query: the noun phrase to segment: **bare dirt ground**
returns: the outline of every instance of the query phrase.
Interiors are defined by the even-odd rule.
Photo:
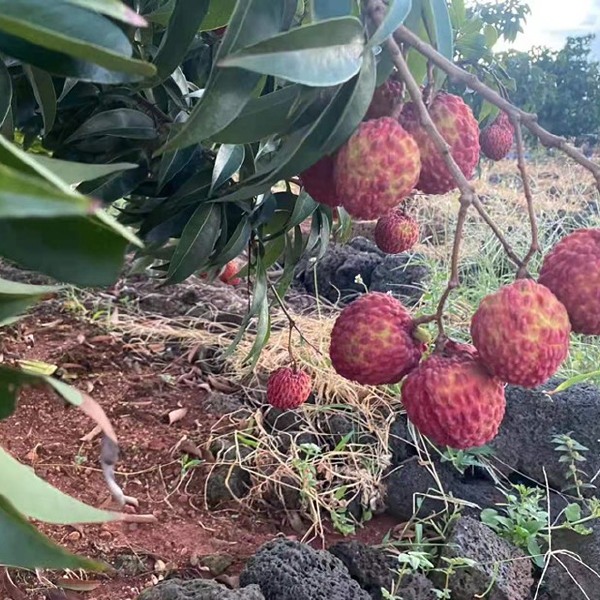
[[[218,417],[209,413],[205,405],[207,391],[198,378],[195,382],[188,362],[173,358],[165,344],[131,344],[121,335],[104,331],[66,312],[59,301],[49,301],[2,336],[0,351],[4,361],[23,359],[44,361],[56,365],[63,379],[90,393],[103,406],[114,426],[122,446],[117,478],[126,493],[139,499],[138,513],[155,515],[158,524],[112,523],[91,526],[63,527],[40,525],[43,531],[72,551],[109,562],[116,570],[108,575],[72,574],[76,591],[52,589],[58,575],[11,573],[15,588],[6,577],[0,581],[0,598],[77,598],[83,590],[89,599],[135,598],[142,588],[165,576],[210,577],[217,575],[225,582],[235,586],[235,578],[247,558],[263,543],[278,535],[298,536],[285,520],[285,515],[251,512],[237,503],[212,511],[204,506],[204,483],[210,467],[206,463],[185,472],[179,443],[186,438],[201,449]],[[81,441],[95,426],[86,416],[43,389],[23,391],[16,414],[0,423],[0,444],[22,462],[33,467],[36,473],[63,491],[96,507],[110,499],[98,462],[100,440]],[[378,517],[356,535],[358,539],[377,544],[394,524],[388,517]],[[181,408],[188,409],[185,417],[169,425],[168,413]],[[334,542],[342,536],[331,531],[324,543]],[[324,540],[312,541],[318,547]]]

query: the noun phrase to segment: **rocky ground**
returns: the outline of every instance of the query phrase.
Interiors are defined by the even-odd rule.
[[[394,388],[375,390],[353,386],[332,376],[320,353],[337,309],[366,290],[388,291],[419,311],[443,280],[432,261],[447,248],[446,232],[431,218],[425,220],[429,233],[413,254],[385,256],[370,242],[366,224],[346,247],[333,246],[320,262],[305,260],[297,268],[288,303],[299,326],[316,348],[297,342],[299,358],[314,377],[314,393],[304,407],[290,414],[269,409],[264,403],[264,374],[285,360],[287,348],[286,318],[275,315],[273,335],[255,377],[242,370],[239,355],[225,360],[221,353],[238,327],[247,305],[245,288],[195,281],[164,290],[142,276],[126,277],[110,290],[66,293],[45,302],[2,334],[0,360],[34,359],[57,365],[57,376],[88,392],[103,405],[115,428],[123,450],[117,476],[126,493],[139,499],[138,512],[157,516],[157,525],[114,523],[98,526],[59,527],[42,525],[42,530],[71,550],[106,561],[113,568],[106,574],[2,571],[0,598],[191,600],[332,600],[405,599],[577,600],[600,597],[600,504],[595,498],[600,462],[600,388],[587,381],[549,395],[571,373],[567,371],[538,390],[507,387],[507,413],[498,436],[485,452],[449,452],[426,443],[408,424]],[[25,391],[15,415],[0,423],[0,445],[64,492],[96,506],[110,499],[98,465],[99,441],[86,417],[44,391]],[[587,197],[560,218],[552,199],[560,182],[540,170],[536,182],[551,235],[598,216]],[[576,347],[569,368],[576,371],[595,359],[584,339]],[[481,262],[467,260],[462,281],[479,285]],[[17,280],[41,281],[34,275],[4,264],[1,276]],[[452,324],[460,325],[467,295],[453,305]],[[467,255],[477,256],[479,230],[467,240]],[[501,172],[503,189],[511,190],[511,176]],[[505,262],[492,263],[502,278]]]

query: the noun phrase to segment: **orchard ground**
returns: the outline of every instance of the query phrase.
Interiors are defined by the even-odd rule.
[[[276,313],[271,339],[260,360],[255,377],[245,372],[241,360],[252,344],[251,333],[233,357],[222,361],[216,356],[230,341],[248,300],[245,285],[231,288],[220,283],[207,284],[194,277],[180,286],[161,289],[135,276],[98,295],[74,289],[42,304],[4,334],[0,351],[1,360],[40,360],[57,366],[57,375],[87,392],[102,404],[115,427],[122,449],[117,478],[127,494],[139,499],[139,512],[155,514],[157,525],[129,524],[71,527],[40,526],[44,532],[73,551],[108,561],[116,570],[104,576],[69,572],[68,598],[87,591],[90,598],[135,598],[141,589],[165,577],[214,577],[232,585],[246,559],[263,543],[280,534],[311,542],[316,547],[325,547],[342,538],[340,529],[369,544],[380,544],[386,539],[413,539],[416,521],[407,528],[386,514],[376,514],[362,525],[354,524],[341,496],[359,497],[378,512],[391,414],[402,409],[393,387],[376,390],[353,385],[334,375],[326,360],[328,335],[338,309],[324,302],[289,297],[289,311],[306,340],[294,335],[295,354],[314,379],[314,402],[299,411],[303,436],[291,438],[284,453],[280,447],[281,437],[263,408],[265,374],[287,363],[287,316]],[[98,463],[98,438],[85,416],[37,389],[24,392],[17,413],[0,424],[0,444],[56,487],[90,504],[99,505],[109,497]],[[593,182],[582,167],[540,154],[529,165],[544,250],[574,227],[600,226],[600,207]],[[474,211],[467,222],[462,263],[471,283],[453,292],[448,305],[448,331],[462,341],[468,333],[468,323],[481,298],[515,276],[504,254]],[[415,196],[409,209],[422,226],[421,242],[415,248],[432,271],[431,283],[414,313],[432,312],[445,285],[458,196],[454,193],[441,197]],[[523,217],[525,200],[515,162],[485,163],[474,182],[484,205],[517,249],[528,246],[529,225]],[[319,421],[337,412],[349,417],[367,435],[377,435],[368,469],[363,469],[359,449],[340,442],[307,462],[297,449],[314,443]],[[215,504],[208,480],[224,465],[233,479],[238,464],[246,466],[252,490],[246,500]],[[600,347],[578,336],[559,375],[565,377],[593,371],[600,362]],[[10,571],[11,578],[27,597],[64,597],[48,590],[59,582],[56,573]],[[358,223],[354,233],[371,236],[373,223]],[[2,597],[18,597],[6,577]],[[30,279],[30,275],[6,266],[12,278]]]

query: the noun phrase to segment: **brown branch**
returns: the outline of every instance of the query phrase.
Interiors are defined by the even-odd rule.
[[[469,88],[477,92],[485,99],[505,112],[512,118],[516,118],[548,148],[557,148],[589,171],[594,177],[598,188],[600,191],[600,165],[590,160],[562,137],[552,134],[537,123],[537,115],[526,112],[516,107],[498,93],[479,80],[476,75],[466,72],[438,52],[430,45],[424,42],[416,35],[404,26],[400,26],[394,33],[394,37],[397,42],[409,45],[418,51],[426,58],[441,69],[453,80],[462,82]]]
[[[531,227],[531,244],[528,252],[523,260],[524,261],[518,275],[521,277],[525,276],[521,269],[525,270],[533,257],[539,250],[538,229],[532,194],[524,156],[524,146],[521,125],[519,119],[513,116],[511,119],[515,132],[515,136],[517,151],[517,158],[518,166],[523,184],[523,188],[527,204],[528,213]]]
[[[410,96],[417,109],[420,121],[443,158],[445,164],[456,182],[460,192],[460,204],[455,233],[452,254],[449,280],[446,288],[439,301],[435,315],[429,315],[419,318],[416,323],[437,321],[440,339],[445,337],[443,322],[443,316],[445,305],[452,290],[460,285],[458,271],[461,245],[464,227],[469,207],[473,205],[498,238],[509,256],[518,266],[522,266],[519,257],[515,254],[510,245],[488,215],[471,185],[452,156],[449,145],[438,130],[433,121],[424,102],[419,86],[412,75],[405,59],[398,45],[393,37],[389,37],[385,43],[393,63],[398,70],[399,75],[406,85]],[[380,0],[367,0],[367,10],[373,22],[377,25],[381,22],[385,13],[385,7]]]

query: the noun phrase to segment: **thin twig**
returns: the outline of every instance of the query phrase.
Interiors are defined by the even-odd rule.
[[[518,166],[523,184],[523,188],[527,203],[528,213],[531,226],[531,244],[528,252],[523,260],[522,269],[526,269],[533,256],[539,251],[538,230],[531,187],[524,157],[524,146],[521,125],[518,117],[512,115],[511,119],[515,132],[515,136],[517,151],[517,156]],[[522,276],[521,269],[518,276]]]
[[[451,263],[450,276],[446,289],[440,299],[435,315],[422,317],[421,322],[436,320],[440,338],[445,338],[443,319],[444,308],[451,291],[459,285],[458,265],[460,253],[460,249],[467,212],[475,197],[474,190],[462,172],[451,154],[449,146],[436,127],[423,100],[420,88],[411,73],[406,61],[394,39],[391,37],[386,40],[386,45],[392,61],[396,67],[401,78],[406,84],[409,94],[417,109],[421,123],[433,141],[459,188],[460,192],[460,207],[455,232]],[[368,10],[372,20],[377,25],[381,22],[385,12],[385,6],[378,0],[370,0],[368,4]]]
[[[292,350],[292,330],[296,330],[300,336],[301,340],[308,344],[311,348],[321,356],[323,352],[307,339],[288,310],[283,300],[274,285],[270,284],[270,288],[277,302],[282,310],[288,321],[290,329],[290,333],[288,342],[289,344],[289,352],[295,368],[296,362]]]
[[[422,41],[419,37],[404,26],[400,26],[394,33],[395,40],[400,43],[408,44],[441,69],[453,80],[462,82],[469,88],[479,93],[482,97],[508,114],[512,118],[517,117],[524,126],[539,139],[545,147],[558,149],[589,171],[594,177],[598,188],[600,191],[600,165],[587,158],[584,154],[568,143],[564,138],[551,133],[539,125],[537,121],[537,115],[523,111],[512,104],[498,93],[479,80],[476,75],[465,71],[446,58],[430,45]]]

